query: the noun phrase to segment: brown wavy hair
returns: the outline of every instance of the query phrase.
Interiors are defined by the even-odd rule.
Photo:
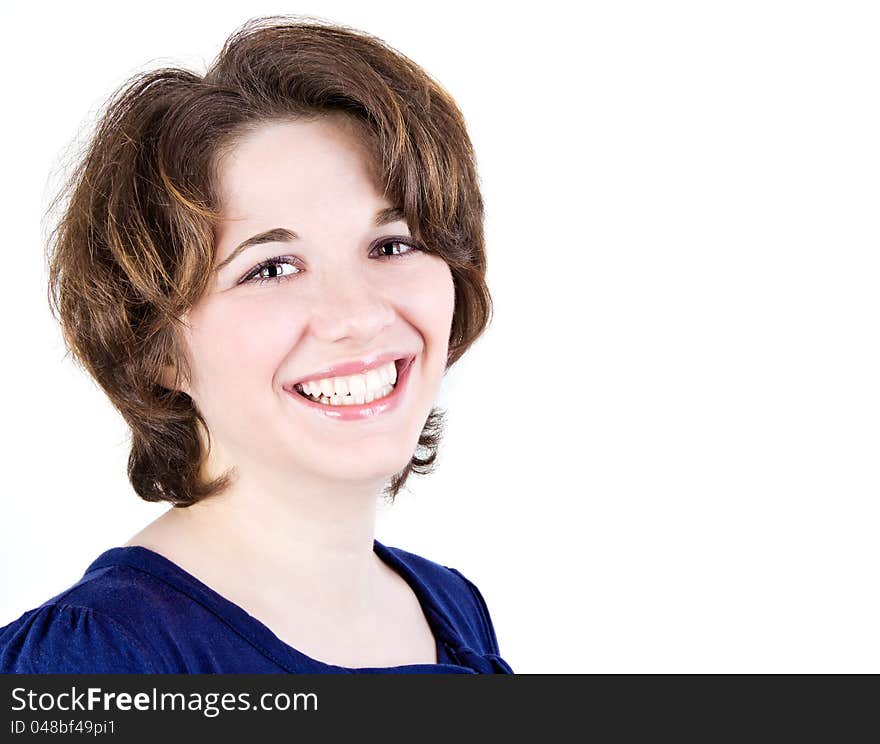
[[[483,210],[474,154],[463,117],[449,93],[414,62],[379,39],[363,31],[304,16],[269,16],[249,20],[231,35],[204,76],[176,67],[137,73],[110,96],[84,151],[49,209],[61,209],[47,245],[50,308],[61,327],[68,352],[103,389],[132,431],[127,473],[136,493],[143,499],[188,506],[229,486],[231,471],[206,483],[201,479],[205,452],[198,427],[211,436],[192,399],[176,387],[190,375],[180,338],[181,317],[205,292],[215,259],[214,229],[221,217],[217,173],[218,159],[253,129],[268,122],[346,115],[373,156],[375,173],[391,203],[402,208],[413,237],[448,263],[456,290],[446,369],[459,359],[490,323],[492,304],[486,281]],[[434,407],[428,417],[407,468],[393,475],[383,492],[392,502],[411,474],[432,472],[444,427],[445,411]]]

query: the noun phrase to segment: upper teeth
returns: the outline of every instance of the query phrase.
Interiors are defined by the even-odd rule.
[[[365,396],[371,392],[374,396],[389,385],[395,384],[397,379],[397,372],[396,363],[392,361],[382,366],[369,370],[365,373],[341,377],[328,378],[306,381],[295,385],[298,389],[310,395],[317,396],[324,395],[328,397],[333,395],[342,396],[351,394],[356,397]]]

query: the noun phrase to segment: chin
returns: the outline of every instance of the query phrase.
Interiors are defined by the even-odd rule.
[[[386,452],[384,456],[369,459],[365,458],[366,452],[361,452],[355,462],[350,461],[343,463],[333,463],[329,469],[324,470],[324,476],[329,480],[357,482],[384,481],[405,468],[412,458],[413,452],[400,453],[392,457]]]

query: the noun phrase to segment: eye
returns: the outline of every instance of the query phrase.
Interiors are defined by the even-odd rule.
[[[261,285],[267,282],[282,282],[301,273],[302,269],[296,266],[297,259],[293,256],[276,256],[262,261],[249,272],[238,284],[256,283]],[[370,249],[370,255],[378,252],[378,259],[403,259],[422,249],[419,244],[409,239],[389,238],[383,238]]]
[[[290,277],[300,273],[301,269],[295,266],[293,257],[287,256],[277,256],[265,260],[255,267],[249,274],[245,276],[241,283],[255,282],[259,284],[263,284],[268,281],[280,282],[286,280]]]
[[[385,238],[372,249],[379,251],[379,258],[391,258],[399,256],[405,256],[419,249],[416,245],[401,239],[393,238]],[[402,250],[399,248],[395,253],[394,246],[404,247],[407,250]]]

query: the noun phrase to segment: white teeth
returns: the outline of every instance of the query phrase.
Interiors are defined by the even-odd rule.
[[[355,399],[358,403],[363,403],[367,388],[366,376],[362,374],[347,377],[349,392]]]
[[[387,385],[390,384],[395,384],[397,379],[397,371],[396,362],[380,368],[380,372],[383,384]]]
[[[343,395],[369,389],[376,391],[388,384],[395,384],[397,376],[396,362],[390,362],[380,367],[372,369],[364,373],[340,377],[310,380],[299,384],[302,389],[310,394],[319,395]]]
[[[362,374],[308,381],[297,385],[298,389],[314,400],[326,405],[354,405],[368,403],[386,396],[392,392],[397,380],[396,362],[390,362],[380,367],[372,369]]]
[[[368,396],[371,392],[378,392],[385,384],[379,371],[379,370],[374,369],[368,371],[365,375],[365,391]]]
[[[394,389],[393,385],[388,385],[378,390],[368,390],[364,396],[350,395],[338,396],[340,395],[324,396],[309,395],[310,399],[325,405],[337,406],[358,405],[371,402],[388,396]]]

